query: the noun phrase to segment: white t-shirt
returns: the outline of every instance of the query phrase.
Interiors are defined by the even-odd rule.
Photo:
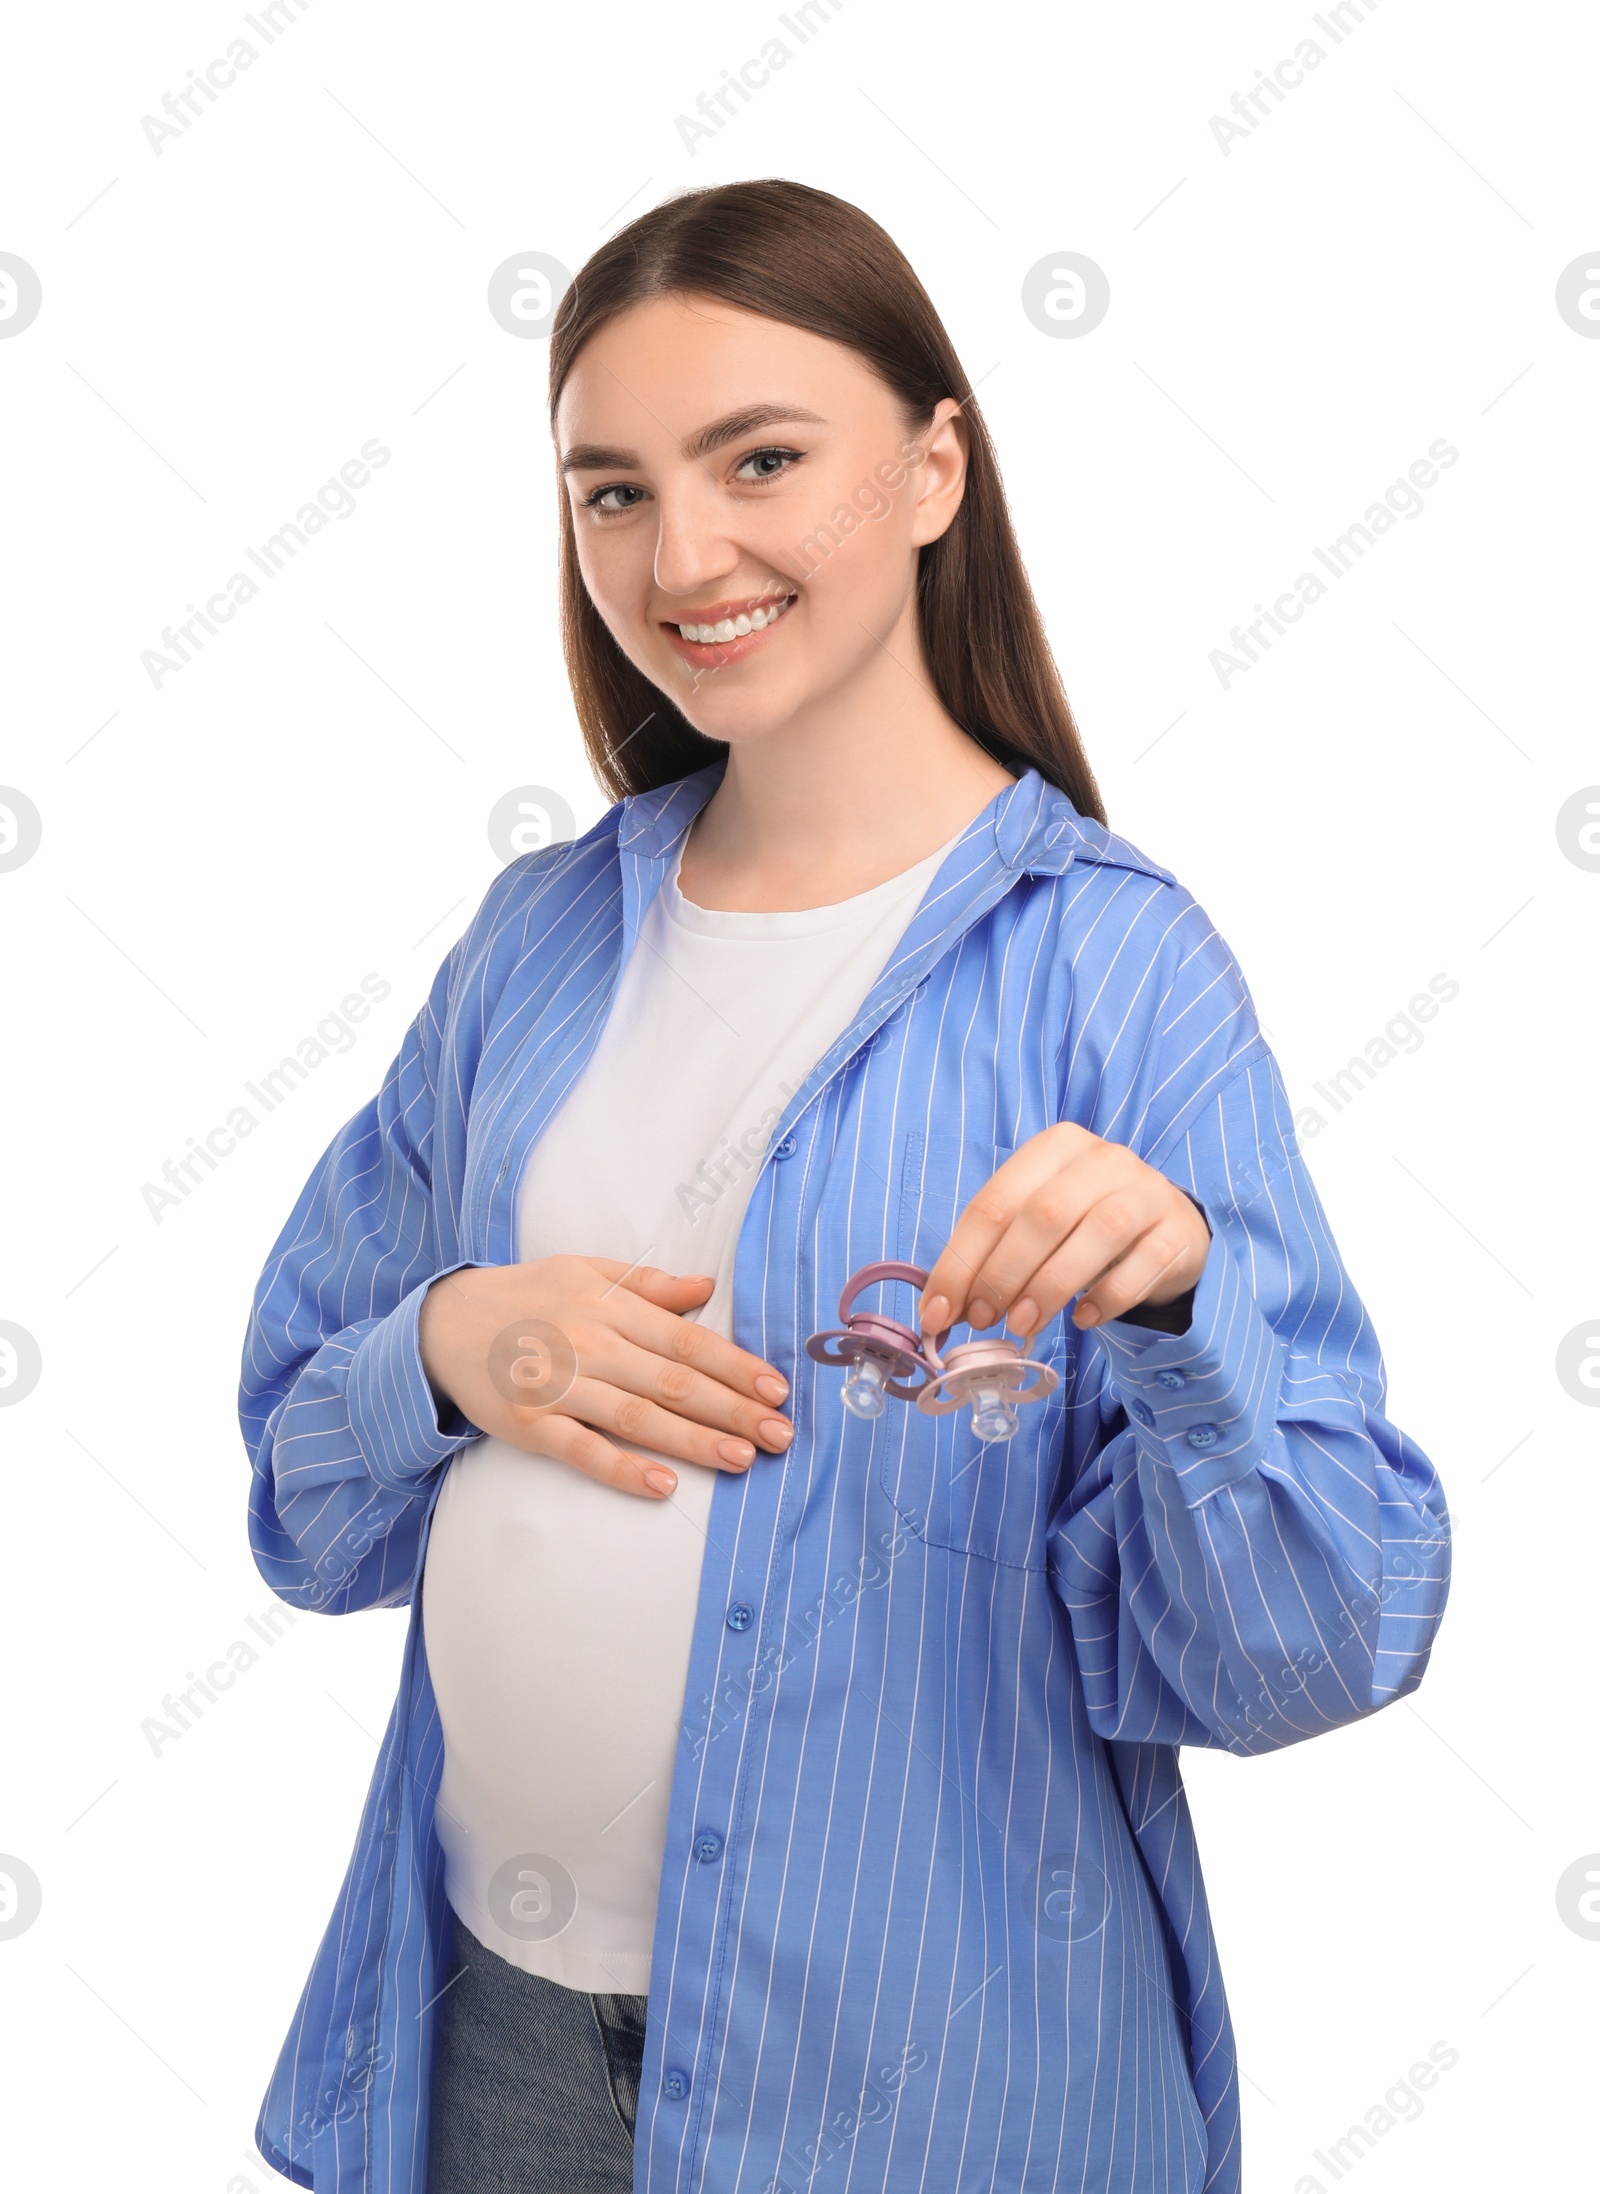
[[[476,1937],[514,1964],[572,1989],[646,1994],[659,1881],[714,1471],[670,1456],[679,1485],[664,1502],[621,1493],[564,1463],[485,1437],[453,1458],[434,1512],[423,1587],[424,1643],[443,1728],[445,1757],[436,1815],[450,1904]],[[699,1322],[730,1338],[732,1279],[739,1228],[766,1144],[789,1099],[866,999],[956,839],[910,870],[844,903],[793,913],[707,911],[685,900],[670,876],[647,910],[594,1054],[533,1150],[518,1190],[519,1259],[582,1253],[716,1277]],[[782,1459],[759,1448],[752,1470],[782,1468]]]

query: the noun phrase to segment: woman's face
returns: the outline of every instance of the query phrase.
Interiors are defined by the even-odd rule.
[[[585,585],[625,655],[708,737],[730,743],[759,737],[836,702],[890,650],[909,676],[922,674],[915,619],[917,549],[944,532],[959,505],[965,471],[964,430],[953,399],[943,399],[920,436],[905,424],[896,397],[853,351],[826,339],[713,299],[669,295],[621,313],[586,344],[571,370],[557,412],[556,437]]]

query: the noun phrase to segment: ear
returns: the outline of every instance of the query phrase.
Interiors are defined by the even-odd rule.
[[[934,409],[928,428],[916,439],[925,456],[916,473],[917,499],[913,515],[911,539],[919,547],[939,538],[950,526],[963,498],[967,472],[968,428],[957,399],[943,398]]]

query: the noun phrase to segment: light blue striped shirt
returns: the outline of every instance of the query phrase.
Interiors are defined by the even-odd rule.
[[[1429,1459],[1386,1418],[1382,1356],[1295,1144],[1289,1101],[1234,958],[1176,879],[1029,770],[962,834],[864,1005],[790,1101],[764,1159],[737,1242],[733,1337],[792,1381],[793,1446],[715,1484],[670,1804],[635,2146],[635,2194],[1232,2194],[1241,2176],[1235,2049],[1176,1748],[1264,1752],[1355,1720],[1418,1686],[1449,1586],[1448,1511]],[[256,2138],[278,2171],[327,2194],[426,2194],[428,2067],[451,1930],[433,1816],[443,1744],[421,1639],[421,1579],[433,1499],[470,1424],[440,1426],[416,1346],[425,1285],[446,1270],[513,1261],[519,1172],[595,1045],[621,964],[722,764],[613,808],[586,836],[508,866],[442,968],[377,1097],[339,1133],[307,1184],[260,1280],[245,1350],[240,1412],[254,1467],[250,1543],[267,1583],[294,1607],[412,1606],[401,1682],[344,1884],[263,2103]],[[897,1406],[874,1424],[841,1408],[840,1379],[805,1356],[852,1270],[883,1257],[931,1264],[967,1200],[1016,1146],[1061,1119],[1131,1148],[1199,1201],[1214,1236],[1182,1335],[1116,1320],[1086,1335],[1058,1316],[1037,1347],[1061,1381],[1007,1447],[980,1449],[965,1411],[939,1419]]]

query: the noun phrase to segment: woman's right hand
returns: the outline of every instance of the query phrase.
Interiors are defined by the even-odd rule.
[[[788,1383],[773,1367],[683,1316],[708,1301],[714,1281],[600,1258],[556,1256],[508,1266],[462,1269],[430,1284],[420,1315],[419,1342],[423,1366],[435,1395],[484,1431],[530,1452],[554,1456],[615,1489],[652,1498],[666,1498],[677,1486],[672,1471],[615,1443],[619,1439],[712,1468],[744,1470],[759,1448],[781,1454],[791,1441],[794,1427],[775,1410],[788,1395]],[[529,1327],[536,1345],[558,1341],[561,1364],[547,1401],[510,1399],[518,1384],[505,1373],[519,1345],[518,1325]]]

